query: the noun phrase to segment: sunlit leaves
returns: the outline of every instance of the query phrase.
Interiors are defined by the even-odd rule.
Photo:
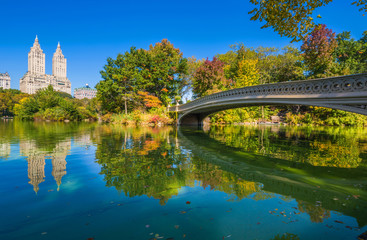
[[[207,59],[200,67],[199,66],[194,74],[193,93],[198,97],[206,96],[210,94],[224,89],[228,82],[224,74],[224,63],[215,57],[211,60]]]
[[[337,46],[337,42],[335,38],[335,33],[330,29],[326,28],[326,25],[322,24],[316,26],[310,35],[306,38],[301,47],[301,49],[304,53],[304,60],[305,64],[310,72],[310,76],[318,78],[321,77],[326,77],[331,75],[331,69],[334,62],[334,57],[333,53]]]
[[[333,0],[294,0],[290,1],[268,0],[250,0],[250,2],[256,6],[253,10],[248,13],[252,15],[251,20],[265,22],[262,28],[266,28],[271,27],[282,36],[290,37],[294,41],[301,41],[311,32],[315,25],[313,14],[315,9],[329,4]],[[359,9],[359,11],[367,12],[367,0],[358,0],[350,3],[356,5]],[[322,18],[319,14],[316,18]]]

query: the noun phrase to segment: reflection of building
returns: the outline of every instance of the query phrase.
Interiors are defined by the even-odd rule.
[[[70,149],[71,145],[71,141],[65,142],[61,142],[56,145],[55,149],[51,153],[38,150],[35,142],[31,141],[21,142],[20,147],[21,154],[28,157],[28,178],[30,179],[29,183],[33,186],[35,192],[37,193],[39,189],[39,184],[44,182],[45,174],[44,169],[46,164],[45,159],[51,157],[52,169],[52,174],[58,186],[58,191],[61,184],[61,179],[66,173],[66,165],[67,163],[65,159]]]
[[[62,53],[61,47],[59,43],[56,50],[53,56],[52,63],[52,75],[45,74],[45,55],[42,50],[39,43],[37,36],[33,45],[33,46],[28,54],[28,70],[26,74],[20,79],[20,90],[25,93],[34,94],[37,90],[48,87],[50,84],[57,91],[65,92],[71,94],[71,84],[69,80],[66,75],[66,71],[67,67],[66,63],[66,59]]]
[[[78,99],[82,99],[86,98],[91,99],[95,97],[96,97],[97,91],[98,90],[90,88],[88,84],[85,85],[87,86],[83,87],[74,89],[74,97]]]
[[[2,157],[6,159],[10,156],[11,146],[10,148],[10,143],[0,143],[0,158]]]
[[[11,80],[9,75],[6,71],[6,73],[0,73],[0,88],[6,89],[10,89],[10,82]]]
[[[74,137],[73,142],[73,144],[79,146],[87,148],[92,145],[92,142],[90,134],[88,133],[89,134],[85,134]]]
[[[45,159],[43,155],[29,155],[28,158],[28,178],[30,179],[29,183],[34,186],[33,187],[34,191],[37,193],[39,189],[39,184],[43,182],[44,182],[45,175],[44,171],[45,163]]]

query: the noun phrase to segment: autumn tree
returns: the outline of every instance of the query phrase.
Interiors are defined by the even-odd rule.
[[[251,3],[255,5],[255,8],[248,13],[252,15],[251,20],[265,22],[262,28],[266,28],[271,27],[282,36],[290,37],[294,41],[301,41],[314,29],[315,25],[313,14],[314,10],[320,7],[325,6],[333,0],[294,0],[290,1],[268,0],[267,1],[261,0],[250,0]],[[367,0],[352,0],[351,3],[359,8],[359,11],[367,12]],[[322,18],[319,14],[317,17]]]
[[[206,59],[202,65],[197,69],[194,75],[193,90],[195,97],[202,97],[225,89],[229,82],[226,78],[224,74],[224,63],[215,57],[213,57],[213,60]]]
[[[322,24],[315,27],[311,34],[305,39],[301,48],[304,54],[304,62],[309,72],[308,76],[316,78],[331,76],[332,74],[332,69],[335,59],[333,53],[337,46],[337,42],[335,38],[335,33],[330,29],[326,28],[326,25]]]

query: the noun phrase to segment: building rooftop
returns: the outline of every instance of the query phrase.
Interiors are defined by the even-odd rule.
[[[10,77],[9,74],[10,73],[5,72],[7,73],[0,73],[0,76]]]
[[[90,88],[88,84],[86,84],[86,86],[78,88],[73,89],[75,90],[95,90],[97,89]]]

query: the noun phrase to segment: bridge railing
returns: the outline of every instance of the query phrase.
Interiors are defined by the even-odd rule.
[[[367,91],[367,73],[359,74],[319,79],[295,81],[284,82],[259,85],[229,90],[212,94],[178,106],[179,107],[174,106],[170,107],[170,111],[184,111],[199,105],[203,105],[212,101],[220,100],[224,100],[227,98],[251,96],[285,95],[299,95],[322,94],[333,94],[338,93]]]

